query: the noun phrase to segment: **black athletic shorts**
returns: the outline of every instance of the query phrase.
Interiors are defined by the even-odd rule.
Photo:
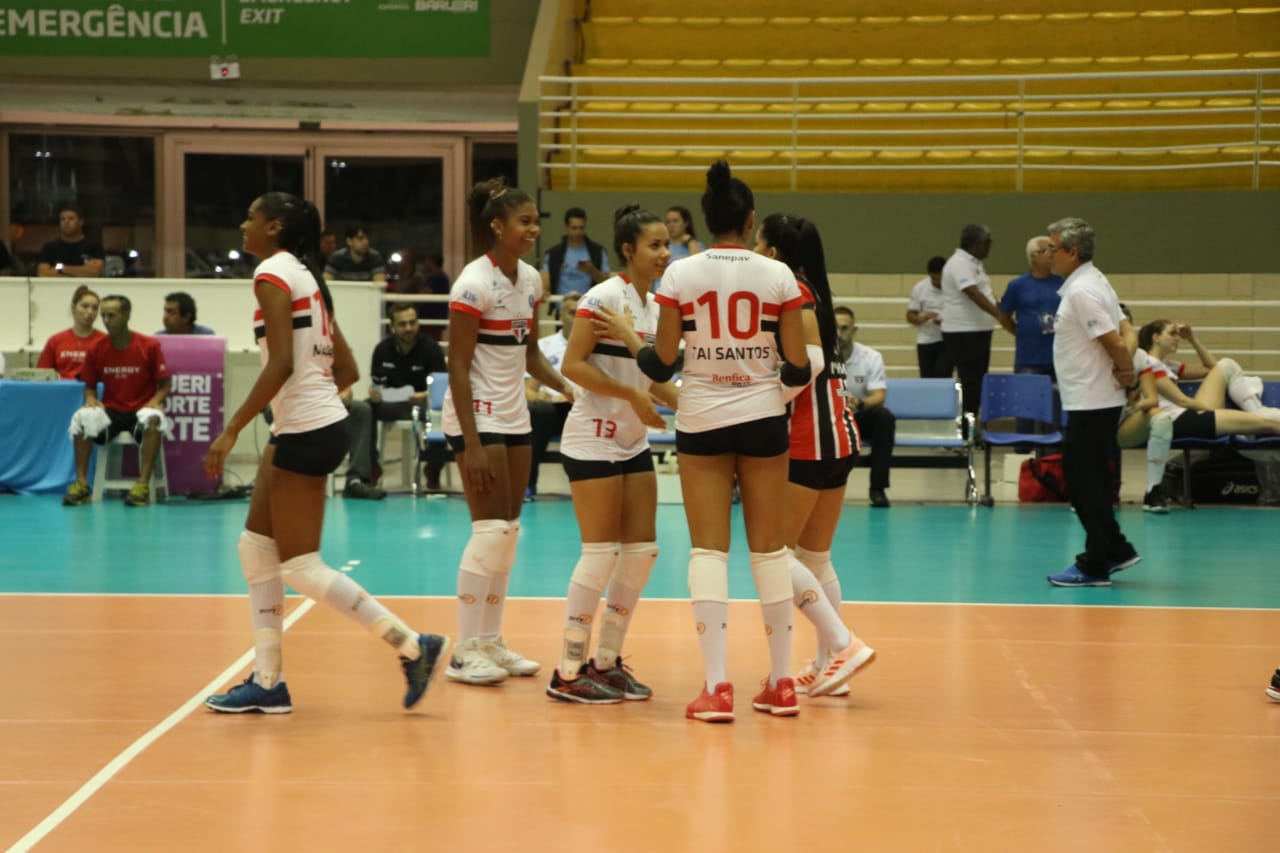
[[[801,460],[791,459],[789,465],[789,482],[811,489],[820,491],[846,487],[849,476],[855,465],[857,455],[852,455],[843,458],[823,460]]]
[[[113,439],[119,434],[125,432],[130,432],[137,441],[141,442],[141,433],[138,427],[137,411],[129,411],[103,407],[110,421],[107,429],[92,439],[97,444],[104,445]]]
[[[1173,422],[1173,439],[1185,438],[1212,439],[1217,437],[1216,428],[1216,414],[1212,411],[1200,411],[1188,409],[1183,411]]]
[[[350,445],[349,419],[345,417],[333,424],[306,432],[273,435],[269,443],[276,447],[272,463],[273,467],[307,476],[326,477],[337,469],[348,452]]]
[[[651,450],[646,449],[635,456],[623,461],[614,461],[592,460],[588,461],[572,459],[561,452],[561,460],[570,482],[627,475],[647,472],[651,473],[655,470]]]
[[[701,456],[711,456],[729,453],[753,457],[771,457],[787,453],[789,449],[789,420],[787,415],[783,415],[751,421],[702,432],[686,432],[677,430],[676,439],[677,453]]]
[[[482,446],[499,445],[510,447],[531,446],[531,433],[509,434],[482,432],[479,435]],[[451,450],[456,454],[462,454],[465,450],[465,440],[463,436],[446,435],[446,440]]]

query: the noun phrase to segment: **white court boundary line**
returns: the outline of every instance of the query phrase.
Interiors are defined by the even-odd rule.
[[[109,781],[147,748],[204,703],[205,698],[216,691],[254,659],[254,650],[250,649],[165,719],[143,735],[115,757],[36,826],[9,848],[7,853],[26,853],[74,813]],[[307,599],[284,620],[283,628],[285,632],[314,606],[314,600]]]

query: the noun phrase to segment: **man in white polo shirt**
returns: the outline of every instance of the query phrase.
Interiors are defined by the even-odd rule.
[[[993,329],[996,322],[1006,322],[1012,333],[1012,322],[1002,319],[982,262],[989,254],[992,241],[991,232],[985,225],[969,224],[962,229],[959,246],[943,266],[941,284],[943,303],[941,315],[942,338],[961,385],[964,411],[976,414],[979,408],[983,378],[988,373]]]
[[[1066,570],[1047,576],[1051,585],[1068,587],[1111,586],[1111,576],[1142,559],[1120,529],[1112,505],[1113,486],[1108,462],[1117,455],[1116,432],[1128,389],[1136,382],[1132,359],[1121,333],[1123,317],[1118,298],[1107,279],[1093,264],[1095,234],[1086,221],[1077,218],[1064,218],[1048,226],[1053,273],[1066,278],[1060,290],[1061,302],[1055,317],[1053,359],[1067,422],[1063,456],[1064,473],[1071,503],[1086,534],[1085,549]]]

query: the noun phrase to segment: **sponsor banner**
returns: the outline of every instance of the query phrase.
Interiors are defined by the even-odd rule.
[[[316,57],[371,58],[394,57],[487,57],[489,53],[489,0],[114,0],[0,0],[0,55],[41,56],[209,57],[218,56],[293,58]]]
[[[172,425],[174,438],[164,444],[170,489],[173,494],[211,493],[218,483],[208,479],[202,470],[203,459],[210,443],[222,432],[224,420],[224,368],[226,341],[222,336],[162,335],[156,337],[162,348],[171,378],[170,391],[163,408]]]

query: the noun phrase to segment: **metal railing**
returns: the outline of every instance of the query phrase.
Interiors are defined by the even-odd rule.
[[[701,171],[709,159],[729,154],[736,170],[790,174],[793,190],[801,173],[877,170],[939,171],[988,170],[1012,173],[1014,189],[1022,190],[1024,175],[1037,170],[1141,172],[1249,169],[1251,188],[1261,188],[1264,168],[1280,166],[1280,69],[988,75],[836,77],[702,77],[540,76],[538,162],[563,188],[576,189],[580,178],[598,170]]]

